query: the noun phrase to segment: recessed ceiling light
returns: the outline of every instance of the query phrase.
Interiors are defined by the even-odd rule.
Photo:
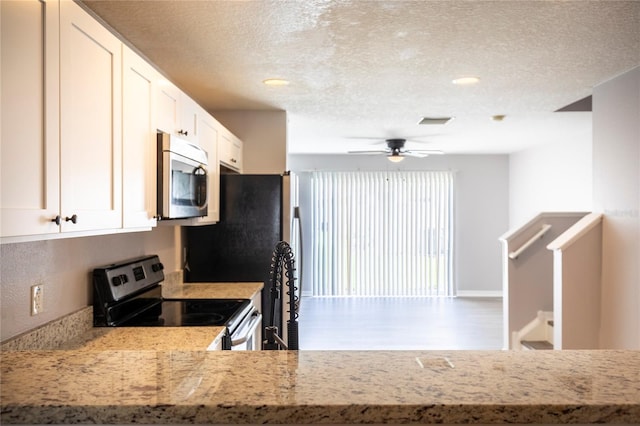
[[[462,77],[452,80],[452,83],[458,85],[472,85],[478,83],[480,79],[478,77],[474,77],[468,76],[470,77]]]
[[[284,79],[276,78],[270,78],[272,79],[267,79],[263,80],[263,84],[270,86],[284,86],[289,84],[289,81]]]

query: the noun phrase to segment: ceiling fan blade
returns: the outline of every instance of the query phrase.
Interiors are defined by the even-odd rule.
[[[359,136],[348,136],[344,137],[347,139],[360,140],[368,140],[381,141],[385,141],[386,138],[378,136],[377,137]]]
[[[406,153],[420,154],[433,155],[443,155],[444,153],[443,151],[439,150],[407,150],[403,152]]]
[[[430,154],[426,153],[421,153],[410,151],[405,151],[401,153],[400,156],[405,156],[417,158],[424,158],[428,156]]]
[[[348,154],[356,154],[367,155],[384,154],[388,154],[388,151],[384,150],[370,150],[368,151],[347,151]]]

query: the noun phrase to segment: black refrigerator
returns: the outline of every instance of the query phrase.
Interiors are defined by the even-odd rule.
[[[220,174],[220,219],[218,224],[196,227],[188,227],[186,231],[187,264],[185,268],[185,282],[264,282],[262,293],[262,301],[263,327],[273,324],[283,332],[283,302],[285,295],[281,294],[277,302],[275,318],[271,318],[271,290],[269,286],[271,260],[276,244],[281,241],[286,241],[291,244],[295,251],[295,242],[299,237],[299,222],[296,214],[297,194],[297,185],[294,177],[286,172],[282,175],[260,175]]]

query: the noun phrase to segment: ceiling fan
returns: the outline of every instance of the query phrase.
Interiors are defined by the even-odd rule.
[[[349,154],[360,154],[369,155],[382,154],[386,155],[389,160],[393,162],[399,162],[403,160],[405,156],[423,158],[429,155],[440,155],[444,152],[437,150],[408,150],[404,147],[407,140],[402,138],[391,138],[384,141],[387,145],[386,149],[361,151],[348,151]]]

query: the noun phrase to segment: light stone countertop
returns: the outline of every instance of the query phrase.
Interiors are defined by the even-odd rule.
[[[56,349],[82,350],[207,350],[222,336],[226,329],[225,327],[111,327],[104,328],[95,328],[75,339],[69,341]],[[263,282],[241,282],[239,283],[189,283],[171,287],[163,290],[163,298],[190,299],[250,299],[263,288]]]
[[[264,284],[261,282],[245,282],[221,283],[187,283],[165,287],[163,286],[162,294],[164,298],[181,299],[197,298],[208,299],[250,299],[262,290]]]
[[[224,334],[226,327],[220,326],[208,326],[204,327],[100,327],[94,328],[78,337],[66,342],[55,349],[61,350],[82,351],[151,350],[165,351],[178,350],[188,351],[193,350],[213,350],[216,343]]]
[[[182,423],[200,424],[315,423],[528,423],[640,423],[640,351],[390,351],[332,352],[310,351],[36,351],[2,353],[1,376],[2,423],[119,423],[123,424]]]

